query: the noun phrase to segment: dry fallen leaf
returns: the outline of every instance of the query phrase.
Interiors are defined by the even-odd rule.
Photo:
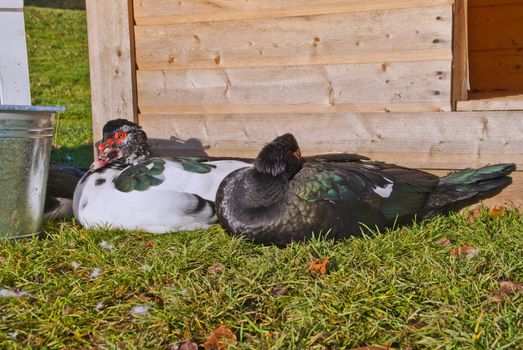
[[[159,303],[161,302],[161,298],[152,293],[143,293],[145,294],[141,294],[138,298],[143,301],[153,301],[157,303]]]
[[[328,257],[324,257],[324,258],[313,261],[309,263],[309,272],[312,274],[318,275],[322,275],[326,274],[327,271]]]
[[[146,247],[154,247],[158,244],[156,242],[152,241],[147,241],[143,243],[143,246]]]
[[[523,283],[514,282],[510,281],[503,281],[501,282],[500,283],[500,292],[504,293],[505,294],[513,294],[517,292],[523,292]]]
[[[376,344],[368,346],[364,346],[356,348],[350,349],[353,350],[389,350],[394,349],[391,343],[384,345],[376,345]]]
[[[502,304],[504,301],[504,296],[498,291],[493,291],[490,293],[492,300],[493,300],[499,304]]]
[[[465,218],[466,220],[469,224],[473,222],[476,218],[478,218],[482,216],[481,208],[479,207],[475,207],[469,211]]]
[[[285,294],[289,289],[289,287],[287,286],[276,286],[271,290],[271,294],[274,296],[277,296]]]
[[[447,246],[451,245],[451,241],[447,238],[443,238],[435,242],[439,245],[443,246]]]
[[[471,258],[476,256],[479,255],[480,251],[481,250],[477,247],[467,246],[460,246],[462,247],[458,247],[451,250],[451,254],[454,256],[461,256],[467,258]]]
[[[499,206],[495,206],[488,211],[488,216],[491,217],[500,217],[505,215],[506,213],[506,208],[504,207]]]
[[[191,341],[187,341],[183,343],[178,347],[178,350],[198,350],[198,345],[195,343]]]
[[[500,282],[500,290],[491,292],[491,296],[495,301],[499,303],[503,303],[504,301],[504,297],[510,295],[520,292],[523,292],[523,283],[514,282],[510,281],[504,281]]]
[[[165,348],[165,350],[198,350],[198,344],[189,340],[181,343],[175,343],[170,345]]]
[[[208,267],[208,273],[211,274],[216,274],[225,270],[225,265],[221,263],[216,263]]]
[[[268,338],[273,337],[277,337],[282,333],[278,332],[265,332],[264,336]]]
[[[228,344],[236,342],[236,336],[230,329],[223,325],[220,325],[217,329],[213,330],[208,337],[206,342],[203,343],[205,350],[222,350],[227,348]]]

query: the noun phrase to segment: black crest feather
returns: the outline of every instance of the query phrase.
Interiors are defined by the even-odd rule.
[[[109,121],[104,125],[103,130],[103,139],[104,141],[113,136],[116,131],[120,128],[125,125],[139,129],[141,129],[141,126],[131,121],[124,119],[119,118],[121,119],[114,119]]]
[[[293,153],[300,149],[296,140],[292,134],[288,133],[274,139],[271,143],[267,144],[259,153],[254,163],[254,167],[258,172],[273,176],[279,176],[287,172],[288,177],[292,177],[301,167],[303,161],[296,158]]]
[[[284,153],[279,145],[271,143],[265,146],[258,155],[254,163],[254,168],[258,171],[264,174],[273,176],[277,176],[281,175],[285,172],[286,166],[284,157]]]

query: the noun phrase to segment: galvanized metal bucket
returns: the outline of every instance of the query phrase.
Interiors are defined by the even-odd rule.
[[[41,228],[52,139],[53,123],[56,113],[63,111],[64,107],[44,107],[0,105],[0,238],[18,238],[32,236],[39,233]]]

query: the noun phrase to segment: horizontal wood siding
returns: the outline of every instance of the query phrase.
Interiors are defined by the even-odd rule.
[[[519,110],[523,111],[523,95],[518,95],[504,96],[498,97],[488,96],[488,98],[482,98],[486,93],[481,93],[477,94],[471,94],[471,100],[467,101],[459,101],[457,109],[461,111],[484,111],[489,110],[502,111]]]
[[[388,61],[388,55],[400,52],[410,60],[416,59],[427,60],[436,55],[446,54],[450,60],[452,23],[451,6],[436,6],[429,10],[421,8],[385,11],[313,16],[309,18],[299,17],[261,19],[180,24],[157,26],[135,26],[138,69],[142,70],[146,69],[207,68],[308,64],[328,64],[332,57],[345,57],[349,61],[336,63],[353,63],[354,57],[359,57],[362,62],[375,60]],[[423,56],[423,50],[429,50],[430,56]],[[419,59],[417,55],[417,50],[422,50]],[[375,59],[376,53],[381,54]]]
[[[254,113],[257,107],[276,106],[276,113],[279,105],[309,105],[342,107],[346,104],[397,104],[415,102],[437,103],[440,109],[448,108],[450,77],[450,61],[430,61],[428,62],[395,62],[388,64],[353,64],[252,68],[238,68],[194,70],[138,71],[138,99],[141,111],[156,109],[161,106],[168,111],[180,111],[193,105],[195,111],[201,111],[201,107],[215,108],[219,106],[222,111],[228,113],[234,112],[237,106],[251,105]]]
[[[470,64],[470,75],[471,91],[475,92],[492,91],[506,91],[507,95],[513,93],[523,92],[523,1],[475,0],[469,0],[469,11],[468,22],[469,26]]]
[[[323,14],[364,12],[365,11],[378,11],[390,9],[415,8],[452,4],[454,0],[318,0],[258,0],[254,1],[242,0],[192,0],[176,1],[154,0],[134,0],[134,6],[135,20],[138,25],[148,25],[202,22],[265,18],[305,16],[311,16]]]
[[[98,133],[106,118],[125,117],[133,120],[136,94],[138,101],[138,120],[150,137],[155,154],[176,153],[218,156],[255,156],[263,145],[284,132],[295,133],[304,154],[331,152],[358,152],[374,159],[430,170],[442,175],[450,169],[481,166],[489,163],[514,162],[523,170],[523,111],[505,112],[450,112],[450,101],[452,49],[462,51],[466,45],[452,47],[452,28],[457,38],[467,38],[464,26],[452,21],[453,10],[458,11],[461,23],[468,17],[477,28],[485,28],[484,33],[478,32],[470,49],[478,54],[470,60],[471,69],[487,71],[475,77],[490,83],[502,80],[517,84],[520,54],[519,10],[509,13],[493,9],[493,0],[467,0],[460,0],[455,9],[453,0],[176,0],[118,0],[116,5],[103,0],[88,0],[91,66],[93,86],[93,119]],[[453,71],[455,100],[466,99],[467,57],[462,54]],[[514,174],[515,183],[497,198],[522,203],[523,172]],[[515,0],[496,0],[496,6],[515,9],[523,2]],[[133,5],[134,23],[127,23],[128,3]],[[521,105],[517,101],[509,101],[514,109]],[[508,102],[495,100],[489,107]],[[504,17],[496,22],[491,13]],[[134,69],[138,85],[133,87]],[[497,71],[491,66],[506,66]]]
[[[175,149],[182,153],[203,154],[218,156],[255,156],[264,144],[285,132],[292,132],[297,137],[303,152],[309,154],[323,152],[355,152],[367,155],[374,159],[402,164],[411,167],[441,169],[454,169],[503,162],[515,162],[523,168],[523,112],[439,112],[435,113],[372,113],[264,114],[202,114],[194,115],[140,114],[140,122],[153,139],[154,148],[158,151]]]
[[[141,113],[179,114],[250,113],[314,113],[450,111],[452,41],[452,1],[435,1],[403,0],[329,1],[293,0],[285,3],[273,0],[249,1],[172,1],[134,0],[138,106]],[[194,16],[206,16],[196,21]]]

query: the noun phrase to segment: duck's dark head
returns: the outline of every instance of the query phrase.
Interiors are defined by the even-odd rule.
[[[93,171],[102,167],[111,162],[118,160],[125,164],[130,164],[140,159],[151,156],[150,147],[148,143],[146,134],[139,125],[130,121],[122,119],[116,119],[108,122],[104,125],[103,132],[103,140],[98,146],[98,157],[91,166],[89,170]]]
[[[301,151],[297,142],[293,135],[288,133],[274,139],[273,141],[265,146],[258,155],[254,163],[255,170],[261,173],[275,177],[285,175],[290,179],[300,170],[305,162],[301,155]]]

